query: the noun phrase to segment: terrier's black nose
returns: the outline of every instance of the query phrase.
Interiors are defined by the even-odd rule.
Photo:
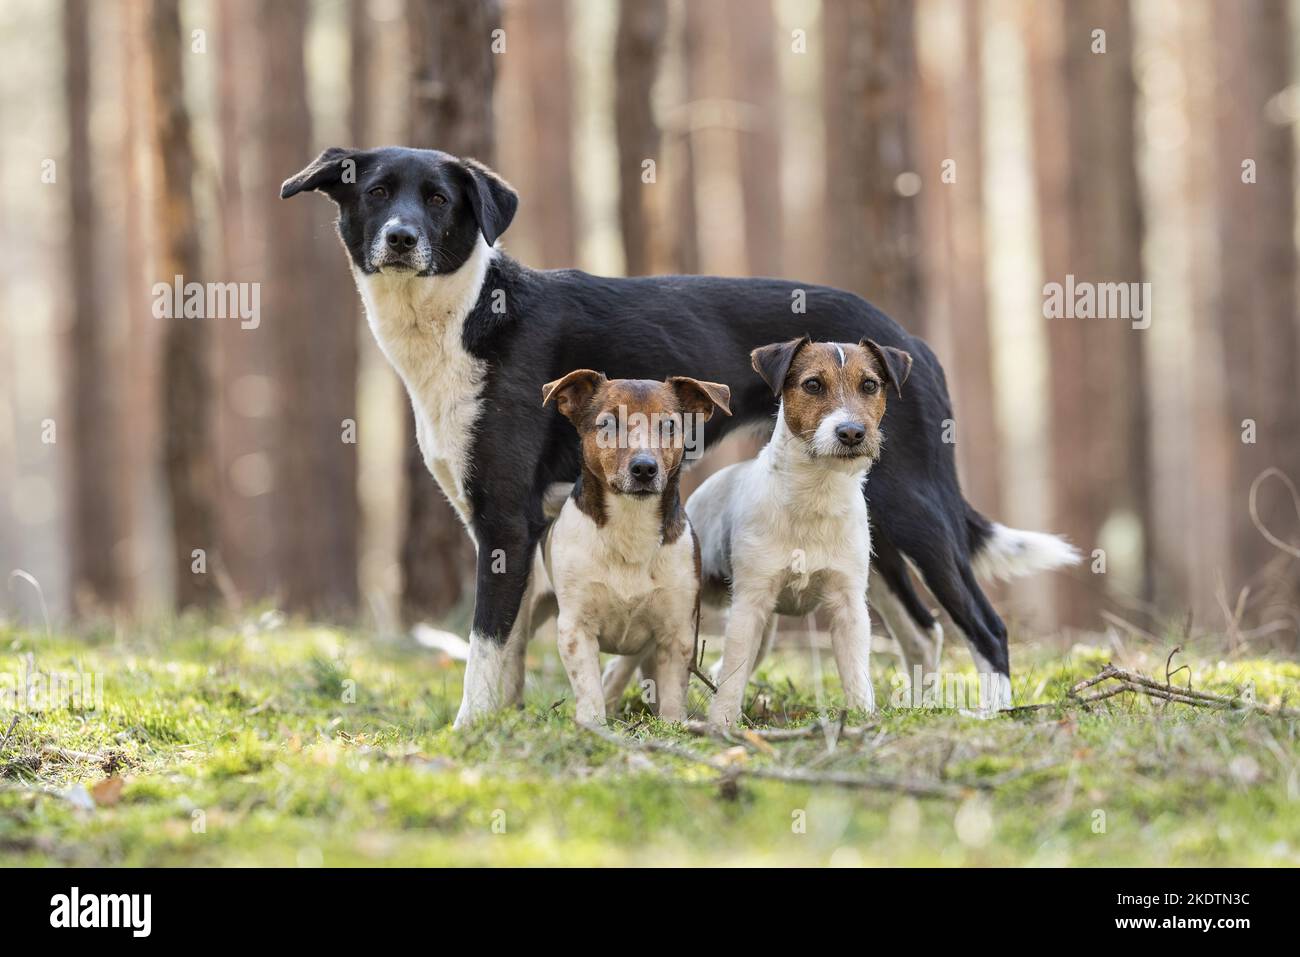
[[[649,481],[656,477],[659,468],[653,457],[645,454],[639,454],[632,459],[629,466],[629,470],[634,478],[640,481]]]
[[[865,437],[865,427],[859,423],[846,423],[838,426],[835,431],[837,438],[843,445],[851,447],[861,444]]]
[[[411,226],[399,225],[390,228],[386,234],[386,242],[390,249],[397,251],[408,251],[416,246],[419,238],[417,231]]]

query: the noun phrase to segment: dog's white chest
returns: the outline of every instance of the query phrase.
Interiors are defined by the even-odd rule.
[[[649,639],[674,636],[693,619],[696,584],[693,541],[688,530],[670,544],[657,543],[659,516],[653,502],[638,505],[646,511],[646,528],[634,528],[626,515],[617,520],[622,529],[600,528],[571,501],[567,501],[551,533],[551,574],[561,614],[577,618],[598,640],[601,652],[631,655],[640,651]]]
[[[492,252],[480,238],[480,246],[456,273],[422,278],[406,274],[355,275],[370,327],[383,353],[400,376],[412,403],[418,442],[424,463],[468,527],[472,516],[466,488],[470,472],[470,456],[487,368],[486,363],[467,353],[462,340],[465,319],[476,300]]]

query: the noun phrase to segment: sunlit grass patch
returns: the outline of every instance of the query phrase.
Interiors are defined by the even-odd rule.
[[[0,711],[0,855],[9,863],[42,864],[795,864],[1253,864],[1300,863],[1300,748],[1295,720],[1240,711],[1213,711],[1122,695],[1090,707],[1050,707],[990,717],[961,710],[882,707],[875,715],[841,715],[832,661],[826,655],[815,670],[807,651],[781,651],[765,664],[746,699],[752,726],[809,729],[799,737],[771,741],[739,733],[726,742],[652,719],[630,690],[609,740],[576,728],[566,682],[545,642],[531,650],[526,705],[458,733],[448,727],[460,696],[460,666],[405,641],[334,629],[263,626],[228,628],[184,620],[131,634],[99,633],[88,638],[0,630],[0,672],[91,673],[102,678],[103,699],[95,707]],[[1300,669],[1292,662],[1178,656],[1195,688],[1237,695],[1249,684],[1261,704],[1292,704]],[[1052,703],[1110,661],[1110,652],[1080,645],[1064,653],[1039,648],[1017,653],[1017,703]],[[1122,665],[1164,679],[1168,649],[1125,654]],[[878,696],[885,700],[895,664],[882,654],[875,661]],[[944,662],[957,673],[973,671],[958,648]],[[791,771],[823,776],[813,781],[773,780]],[[698,715],[708,700],[698,683],[691,696]],[[942,785],[940,796],[906,788],[916,783]]]

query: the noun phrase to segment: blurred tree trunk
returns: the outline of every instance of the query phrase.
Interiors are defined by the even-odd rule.
[[[215,327],[218,394],[216,425],[221,497],[219,516],[221,546],[219,575],[227,575],[232,601],[265,599],[274,577],[272,490],[274,427],[266,401],[250,401],[250,394],[268,395],[272,372],[268,328],[242,329],[239,323],[218,323]],[[258,265],[267,254],[263,224],[269,212],[263,203],[251,202],[259,184],[245,182],[242,158],[249,145],[258,143],[260,82],[243,57],[258,45],[256,0],[225,0],[215,6],[217,31],[224,41],[215,45],[219,172],[221,269],[225,281],[253,280],[261,274]],[[277,171],[267,171],[265,177],[268,182]]]
[[[363,331],[363,312],[350,271],[342,266],[347,256],[333,224],[334,212],[328,203],[310,204],[317,213],[310,254],[320,280],[312,285],[316,296],[312,341],[320,351],[316,387],[321,390],[319,420],[320,451],[329,464],[320,475],[320,492],[331,521],[329,546],[338,556],[324,585],[337,597],[323,605],[352,614],[358,608],[361,537],[361,509],[359,485],[358,390],[360,371],[360,336]],[[362,81],[351,88],[347,111],[338,111],[349,124],[347,134],[355,145],[363,145],[368,102],[366,98],[368,85],[363,76],[368,65],[369,18],[363,9],[357,11],[360,32],[350,37],[349,79]],[[316,326],[325,323],[327,333]]]
[[[166,320],[162,399],[165,404],[164,459],[171,509],[172,539],[171,545],[177,607],[207,608],[214,604],[218,594],[210,564],[215,552],[214,496],[215,483],[211,444],[211,385],[207,359],[207,320],[176,317]],[[190,121],[184,100],[183,56],[188,52],[188,40],[181,33],[177,0],[150,0],[147,10],[146,39],[149,54],[155,178],[154,207],[159,255],[155,272],[160,281],[200,281],[200,252],[192,188],[194,161],[190,135]],[[204,565],[196,566],[195,550],[204,552]]]
[[[492,93],[495,77],[492,31],[500,27],[500,9],[494,0],[407,0],[407,16],[411,68],[410,143],[414,147],[436,148],[461,156],[470,156],[490,165],[495,161]],[[402,610],[407,622],[443,616],[460,601],[473,568],[473,554],[460,521],[425,466],[416,442],[413,418],[407,428],[408,522],[401,557],[403,575]]]
[[[349,74],[350,97],[348,111],[348,131],[354,147],[365,148],[370,147],[371,125],[369,121],[371,109],[371,87],[370,76],[371,58],[375,44],[372,29],[372,21],[368,13],[369,0],[348,0],[348,27],[350,47]]]
[[[914,333],[924,333],[921,254],[913,117],[917,83],[912,0],[839,0],[823,5],[825,142],[830,276],[834,285],[863,295]]]
[[[781,103],[779,93],[780,72],[776,57],[775,22],[771,0],[727,0],[727,18],[731,25],[730,74],[732,100],[749,106],[738,134],[744,221],[744,235],[747,272],[754,276],[780,276],[783,271],[782,240],[784,236],[781,172]]]
[[[1045,282],[1066,283],[1069,273],[1080,283],[1141,282],[1142,223],[1134,138],[1136,88],[1132,68],[1132,31],[1127,0],[1103,0],[1083,7],[1051,1],[1034,7],[1030,73],[1036,173]],[[1047,320],[1050,379],[1052,487],[1055,498],[1053,530],[1064,534],[1090,556],[1108,519],[1125,511],[1136,519],[1141,531],[1135,565],[1137,590],[1145,598],[1150,566],[1148,438],[1142,331],[1123,318],[1062,318]],[[1106,575],[1083,572],[1057,577],[1057,613],[1062,624],[1093,627],[1106,590]],[[1093,52],[1094,30],[1105,30],[1105,53]],[[1106,574],[1114,574],[1116,555],[1106,555]]]
[[[538,266],[542,268],[573,267],[577,256],[575,202],[572,163],[572,134],[573,126],[572,85],[570,65],[568,0],[531,0],[520,7],[520,23],[525,35],[512,38],[518,43],[511,51],[522,56],[530,107],[526,121],[531,129],[530,179],[539,186],[530,197],[536,220],[543,232]]]
[[[95,171],[90,140],[90,81],[88,5],[84,0],[64,0],[62,15],[69,156],[61,179],[70,187],[68,272],[78,280],[70,284],[72,319],[67,344],[69,423],[60,445],[67,450],[72,499],[69,524],[73,608],[81,613],[116,609],[128,603],[125,556],[115,549],[125,537],[120,514],[118,455],[113,428],[113,368],[107,361],[100,285],[97,279],[96,236],[99,227],[95,196]]]
[[[1201,377],[1188,377],[1182,385],[1184,404],[1173,412],[1190,417],[1181,453],[1186,461],[1185,472],[1191,479],[1192,505],[1181,510],[1167,509],[1166,532],[1163,538],[1164,557],[1157,567],[1163,574],[1156,587],[1166,603],[1171,595],[1187,597],[1189,613],[1204,624],[1223,621],[1216,592],[1228,582],[1225,561],[1231,564],[1230,457],[1240,445],[1239,428],[1229,426],[1226,371],[1220,366],[1220,374],[1207,381]],[[1215,116],[1216,71],[1205,69],[1215,58],[1214,8],[1209,5],[1185,5],[1179,10],[1183,25],[1177,36],[1178,60],[1185,82],[1183,112],[1189,121],[1186,147],[1186,175],[1178,201],[1189,217],[1186,236],[1189,247],[1191,347],[1188,351],[1218,350],[1217,288],[1220,259],[1216,222],[1218,141],[1214,123],[1203,119]],[[1202,517],[1198,522],[1187,522],[1188,511]]]
[[[18,464],[17,437],[19,432],[17,402],[18,388],[15,379],[15,354],[13,327],[6,304],[0,304],[0,488],[12,490],[17,487],[19,473]],[[20,564],[19,552],[18,517],[16,509],[0,507],[0,567],[17,568]],[[7,229],[8,224],[4,209],[0,207],[0,235]],[[8,104],[0,101],[0,126],[4,123]]]
[[[357,496],[355,484],[355,445],[344,441],[345,419],[355,419],[355,325],[350,298],[343,301],[334,285],[319,278],[321,269],[339,269],[337,241],[327,239],[332,212],[322,203],[278,203],[268,215],[267,275],[274,278],[264,288],[264,305],[275,391],[273,500],[275,573],[286,609],[316,615],[339,614],[354,610],[357,598]],[[260,140],[264,178],[271,180],[300,168],[314,153],[307,100],[304,46],[308,10],[304,0],[268,0],[260,5],[258,28],[266,72],[264,88],[276,93],[263,99]]]
[[[678,112],[679,126],[688,133],[692,209],[683,220],[692,223],[695,264],[690,271],[708,274],[738,276],[748,273],[746,223],[742,182],[741,143],[743,130],[755,120],[746,101],[737,100],[731,44],[726,41],[739,27],[730,18],[731,11],[726,1],[685,4],[683,20],[686,69],[686,108]],[[776,197],[765,197],[770,204]],[[678,215],[675,207],[669,215]]]
[[[669,244],[656,208],[657,167],[661,165],[662,135],[653,109],[652,92],[662,59],[668,18],[666,0],[644,0],[620,5],[613,68],[615,75],[615,123],[619,165],[619,218],[625,255],[626,275],[647,275],[663,270]],[[656,164],[656,183],[643,183],[644,164],[648,159]]]
[[[957,383],[952,397],[961,422],[957,448],[967,499],[988,515],[1001,513],[1000,438],[996,417],[996,391],[987,301],[984,237],[982,58],[982,1],[974,0],[961,6],[962,71],[948,91],[947,102],[955,152],[961,154],[960,173],[950,197],[953,208],[950,289],[953,304],[951,336]]]
[[[999,445],[985,274],[981,54],[981,1],[929,0],[921,9],[928,27],[922,73],[920,118],[923,177],[926,185],[920,196],[925,221],[926,299],[929,342],[944,361],[956,418],[956,448],[963,491],[974,507],[991,516],[1001,513]]]
[[[155,247],[149,230],[150,208],[143,160],[151,146],[147,114],[137,108],[124,111],[122,153],[123,277],[120,293],[125,315],[126,347],[121,350],[120,409],[121,457],[125,463],[124,521],[128,536],[133,598],[137,605],[153,605],[171,598],[158,588],[147,559],[146,543],[161,488],[156,462],[157,436],[161,434],[163,407],[159,379],[161,332],[151,310],[150,250]],[[147,103],[149,97],[145,48],[144,11],[140,3],[120,6],[117,19],[118,43],[124,54],[117,95],[122,103]]]
[[[677,65],[681,72],[684,108],[680,110],[672,132],[676,140],[674,151],[675,157],[669,183],[669,200],[661,195],[656,197],[659,209],[668,209],[672,226],[670,246],[669,271],[686,274],[699,273],[701,264],[699,237],[699,213],[697,200],[698,142],[691,114],[693,105],[702,94],[702,77],[705,54],[701,47],[707,36],[708,15],[701,3],[685,3],[681,11],[676,28],[675,42],[678,49]]]
[[[1251,0],[1243,5],[1214,7],[1217,88],[1217,194],[1220,277],[1217,315],[1227,393],[1229,441],[1231,555],[1229,560],[1230,602],[1244,584],[1260,585],[1259,572],[1281,554],[1255,527],[1249,512],[1249,491],[1257,475],[1275,466],[1300,485],[1300,403],[1297,399],[1296,370],[1299,356],[1296,291],[1294,148],[1291,128],[1273,99],[1285,92],[1292,81],[1288,4],[1282,0]],[[1300,540],[1294,507],[1283,484],[1274,478],[1259,488],[1258,519],[1274,536],[1294,542]],[[1291,581],[1292,600],[1300,577]]]

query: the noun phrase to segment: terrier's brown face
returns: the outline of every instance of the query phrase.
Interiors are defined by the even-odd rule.
[[[880,455],[882,443],[880,424],[885,414],[888,389],[892,387],[899,396],[913,361],[908,353],[864,339],[859,344],[812,342],[805,338],[760,347],[751,354],[752,366],[782,400],[782,413],[789,431],[802,442],[810,457],[873,461]]]
[[[580,436],[585,467],[616,495],[651,496],[662,494],[679,469],[688,448],[700,440],[701,427],[717,407],[729,415],[730,390],[724,385],[675,376],[663,382],[651,380],[607,379],[603,374],[584,368],[543,386],[543,404],[554,401],[559,411],[572,421]]]

